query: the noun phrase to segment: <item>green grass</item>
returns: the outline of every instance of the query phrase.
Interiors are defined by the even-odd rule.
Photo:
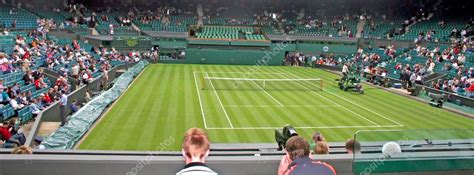
[[[364,95],[340,91],[336,86],[334,80],[337,76],[324,70],[287,67],[259,67],[258,70],[251,66],[193,65],[182,65],[160,64],[149,66],[126,92],[106,114],[80,145],[78,149],[102,150],[179,150],[183,134],[188,128],[195,127],[206,128],[213,143],[274,143],[274,128],[279,128],[286,124],[293,124],[301,135],[309,139],[314,130],[321,132],[328,141],[344,141],[360,130],[406,130],[404,134],[388,132],[364,132],[359,138],[369,141],[402,139],[414,133],[424,133],[418,138],[422,139],[426,133],[434,140],[440,132],[439,138],[447,138],[451,139],[473,137],[459,132],[443,132],[439,129],[455,128],[460,129],[474,129],[474,120],[401,96],[368,86]],[[207,74],[211,77],[241,77],[244,72],[256,72],[248,75],[252,78],[320,78],[324,80],[324,91],[295,90],[294,86],[313,86],[307,82],[280,84],[282,88],[277,91],[247,90],[222,90],[202,89],[202,78]],[[420,129],[437,129],[436,132],[421,132],[411,131]],[[221,86],[216,81],[215,86]]]

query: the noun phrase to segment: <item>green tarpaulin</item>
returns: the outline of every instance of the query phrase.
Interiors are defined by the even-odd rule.
[[[112,88],[102,93],[93,99],[79,110],[79,111],[72,115],[66,125],[60,128],[49,136],[45,138],[42,144],[48,149],[72,149],[74,146],[89,129],[96,120],[100,117],[103,112],[107,107],[109,105],[119,98],[125,91],[129,85],[140,72],[148,65],[148,61],[141,61],[132,67],[119,77],[116,80]]]

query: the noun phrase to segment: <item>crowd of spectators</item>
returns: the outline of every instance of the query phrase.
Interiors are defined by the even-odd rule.
[[[286,65],[297,66],[304,66],[323,65],[336,67],[346,64],[355,71],[358,72],[370,82],[378,85],[387,86],[387,77],[397,78],[403,82],[404,88],[414,88],[415,84],[422,85],[427,85],[436,89],[461,95],[470,97],[474,97],[474,68],[469,60],[473,52],[473,42],[461,42],[443,46],[425,46],[418,44],[413,48],[410,49],[406,48],[398,49],[393,45],[389,45],[385,47],[374,50],[371,48],[365,49],[359,48],[355,54],[344,57],[337,57],[332,54],[322,54],[318,56],[300,53],[288,54],[284,60]],[[436,72],[447,74],[448,79],[441,79],[431,82],[423,82],[424,78],[429,75]]]
[[[441,79],[435,80],[432,81],[429,86],[435,89],[453,93],[460,95],[466,96],[470,98],[474,98],[474,67],[470,67],[468,71],[467,72],[463,72],[461,76],[456,76],[450,79],[444,79],[446,80]]]
[[[286,66],[299,66],[310,67],[314,67],[315,64],[320,65],[333,66],[333,67],[337,66],[341,64],[345,58],[343,58],[339,56],[335,56],[333,53],[323,54],[315,55],[317,54],[309,54],[311,53],[306,54],[301,52],[295,52],[297,53],[287,54],[284,61]]]
[[[74,103],[68,106],[67,96],[71,91],[71,86],[76,85],[67,80],[68,78],[77,79],[80,85],[87,84],[94,79],[93,74],[97,73],[103,74],[106,81],[108,80],[107,72],[112,68],[111,61],[120,62],[132,62],[139,61],[142,57],[141,53],[136,51],[127,53],[122,53],[115,50],[101,47],[92,47],[88,52],[81,46],[81,42],[74,40],[68,44],[60,45],[53,41],[42,37],[37,32],[30,32],[29,36],[20,35],[12,36],[14,45],[12,45],[8,52],[0,51],[0,74],[3,78],[0,79],[0,108],[12,107],[14,111],[13,116],[1,116],[5,119],[13,117],[12,121],[16,121],[9,125],[10,127],[21,122],[17,120],[19,111],[28,107],[34,117],[56,101],[60,101],[65,107],[70,107],[72,111],[77,111],[77,105]],[[23,144],[20,135],[14,135],[22,133],[11,133],[10,137],[6,132],[2,132],[2,137],[3,141],[16,144],[17,147]],[[44,69],[55,70],[60,74],[57,79],[50,80],[44,73]],[[14,75],[18,78],[13,81],[5,78]],[[62,125],[66,122],[65,114],[60,114],[63,118]],[[16,141],[8,139],[17,137]],[[34,95],[36,92],[41,94]]]

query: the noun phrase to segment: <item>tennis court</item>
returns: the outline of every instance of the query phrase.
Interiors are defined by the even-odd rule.
[[[260,72],[251,74],[244,72],[193,72],[197,80],[201,79],[202,84],[197,83],[197,92],[201,102],[204,125],[206,129],[277,129],[286,124],[291,124],[297,128],[305,128],[309,129],[324,128],[356,128],[379,127],[401,127],[402,125],[382,115],[367,109],[350,109],[346,106],[359,106],[346,99],[331,92],[333,88],[329,87],[325,92],[324,87],[324,81],[316,75],[308,78],[299,77],[290,73],[275,72],[270,69],[265,72]],[[220,116],[226,119],[228,123],[224,123],[213,121],[207,121],[205,117],[212,114],[212,118],[217,118]],[[241,118],[248,118],[240,114],[243,112],[254,119],[268,121],[266,122],[258,122],[242,121]],[[338,113],[334,119],[342,122],[332,123],[328,122],[324,119],[332,113]],[[382,117],[377,122],[373,121],[364,115],[368,114]],[[343,119],[346,116],[354,116],[350,123]],[[350,103],[346,104],[337,101],[345,101]],[[257,113],[252,113],[252,111],[257,111]],[[219,109],[211,109],[216,107]]]
[[[111,107],[89,132],[80,144],[78,149],[99,150],[174,150],[179,150],[183,134],[188,128],[195,127],[206,128],[212,143],[274,143],[274,129],[281,128],[286,124],[294,125],[300,135],[309,139],[314,131],[321,132],[328,141],[344,141],[359,130],[400,130],[456,128],[460,129],[473,128],[473,120],[445,110],[431,107],[427,104],[366,85],[364,94],[346,92],[339,90],[334,81],[339,76],[323,70],[297,67],[245,66],[157,64],[148,66],[137,78],[128,89]],[[392,136],[383,133],[366,136],[366,140],[390,140]],[[175,140],[164,147],[162,141]]]

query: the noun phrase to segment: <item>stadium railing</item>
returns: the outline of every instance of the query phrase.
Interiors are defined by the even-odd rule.
[[[146,151],[100,151],[78,150],[34,150],[34,155],[10,155],[11,149],[6,150],[0,150],[0,164],[4,167],[0,170],[1,174],[28,174],[32,173],[43,174],[67,174],[71,175],[80,174],[158,174],[174,174],[184,166],[184,161],[180,152]],[[453,146],[445,145],[439,147],[437,140],[431,140],[435,146],[429,146],[424,139],[404,140],[402,144],[399,140],[393,140],[401,145],[403,153],[389,157],[381,157],[384,142],[363,142],[365,133],[358,133],[357,135],[362,144],[362,154],[356,156],[343,152],[326,155],[314,155],[315,160],[324,161],[334,166],[339,175],[350,175],[368,172],[374,174],[428,174],[432,175],[459,174],[471,175],[474,171],[474,167],[470,166],[474,162],[473,139],[461,140],[452,140]],[[218,151],[212,151],[206,162],[212,169],[222,174],[275,174],[284,153],[280,151]],[[470,147],[468,144],[456,145],[463,142],[470,142]],[[410,145],[423,145],[419,147],[410,147]]]

